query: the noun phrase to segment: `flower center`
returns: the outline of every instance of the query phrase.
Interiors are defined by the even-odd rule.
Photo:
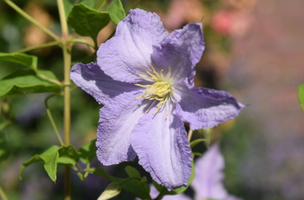
[[[151,67],[153,71],[152,73],[148,72],[149,71],[146,72],[150,77],[139,74],[136,74],[148,81],[155,82],[151,85],[147,85],[135,84],[135,85],[140,87],[147,88],[140,96],[135,99],[137,99],[142,98],[151,100],[155,100],[159,101],[157,105],[157,109],[154,114],[156,114],[162,107],[167,101],[167,100],[171,98],[175,98],[175,96],[173,92],[174,88],[171,84],[173,80],[173,78],[171,78],[170,67],[166,76],[163,75],[163,71],[162,69],[158,74],[152,66]],[[148,110],[144,113],[147,113],[151,108],[154,104],[155,103],[152,103]],[[168,111],[168,106],[167,108],[167,113]]]

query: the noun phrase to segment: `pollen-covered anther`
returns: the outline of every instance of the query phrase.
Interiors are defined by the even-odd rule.
[[[135,99],[137,99],[142,98],[150,100],[155,100],[159,101],[157,105],[156,104],[157,109],[154,114],[155,114],[161,109],[163,104],[165,104],[172,94],[173,98],[175,96],[173,92],[174,88],[171,85],[173,78],[171,78],[170,68],[168,69],[168,73],[166,77],[163,76],[163,70],[160,71],[160,73],[157,73],[153,67],[151,66],[153,72],[145,72],[151,77],[149,77],[139,74],[137,75],[147,80],[155,83],[148,85],[134,84],[137,86],[147,88],[140,96]],[[146,112],[147,113],[154,104],[155,103],[153,103]]]

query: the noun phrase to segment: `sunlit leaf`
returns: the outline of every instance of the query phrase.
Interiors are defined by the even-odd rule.
[[[57,165],[57,160],[59,156],[58,151],[58,150],[60,147],[56,145],[54,145],[45,151],[40,155],[36,155],[32,157],[28,160],[22,163],[20,171],[20,179],[21,179],[24,169],[28,166],[35,163],[40,162],[44,162],[44,167],[50,178],[54,181],[56,181]]]
[[[97,200],[107,200],[112,198],[116,196],[120,193],[121,189],[120,185],[116,183],[113,183],[109,184],[105,190],[99,197]]]
[[[80,148],[79,152],[81,153],[80,158],[80,159],[83,163],[87,165],[91,163],[92,159],[95,157],[97,149],[95,143],[96,143],[96,139],[95,139],[91,141],[86,144],[82,147]]]
[[[94,40],[96,40],[98,34],[100,30],[101,30],[108,24],[110,19],[109,12],[105,11],[99,11],[91,8],[83,4],[76,4],[72,9],[69,15],[68,20],[69,23],[79,35],[84,36],[88,36],[92,38]]]
[[[301,84],[298,88],[298,99],[302,109],[304,112],[304,84]]]
[[[57,164],[62,164],[72,166],[77,162],[78,162],[80,155],[72,145],[59,147],[60,146],[54,145],[45,151],[40,155],[36,155],[31,158],[27,161],[22,163],[20,171],[20,179],[22,175],[25,168],[30,165],[39,162],[44,162],[44,166],[45,170],[51,179],[55,182],[57,177]]]
[[[46,151],[40,155],[44,162],[44,168],[45,170],[48,174],[51,179],[55,182],[57,177],[57,161],[59,157],[58,148],[59,147],[54,145]]]
[[[38,60],[36,56],[33,56],[21,53],[4,53],[0,52],[0,60],[3,61],[15,63],[25,66],[34,70],[38,69],[37,68],[37,62]]]
[[[0,97],[3,97],[11,95],[20,94],[41,93],[59,93],[61,88],[62,87],[58,85],[42,79],[37,77],[34,71],[28,70],[19,70],[0,80]],[[41,70],[40,73],[49,78],[54,80],[58,80],[57,79],[53,73],[49,71],[43,70]]]
[[[125,11],[122,4],[120,0],[112,0],[111,2],[105,10],[105,11],[109,11],[111,20],[117,25],[118,23],[126,17]]]

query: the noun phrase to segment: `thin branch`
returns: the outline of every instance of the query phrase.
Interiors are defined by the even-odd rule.
[[[167,191],[168,190],[164,187],[160,193],[155,199],[156,200],[160,200],[166,195]]]
[[[188,140],[190,143],[190,141],[192,137],[193,131],[190,127],[188,134]]]
[[[59,141],[62,147],[64,144],[60,135],[57,128],[52,116],[49,108],[47,103],[49,99],[55,96],[56,95],[53,95],[49,96],[47,99],[46,97],[45,103],[47,114],[49,118],[54,130]]]
[[[61,43],[61,41],[59,40],[56,41],[47,43],[40,45],[29,47],[19,50],[12,52],[13,53],[21,53],[30,51],[44,48],[53,46],[60,45]]]
[[[95,45],[92,43],[86,40],[82,39],[74,39],[70,42],[75,43],[80,43],[85,44],[95,49]]]
[[[21,15],[29,21],[35,25],[40,29],[51,37],[55,40],[57,40],[60,38],[57,36],[51,31],[47,28],[41,24],[35,19],[33,18],[21,9],[15,4],[12,1],[8,0],[4,0],[4,2],[5,2],[12,8]]]

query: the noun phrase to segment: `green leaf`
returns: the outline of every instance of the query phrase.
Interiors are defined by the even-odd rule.
[[[45,151],[40,155],[36,155],[31,158],[27,161],[23,163],[22,163],[20,171],[20,180],[22,175],[25,168],[30,165],[34,163],[40,162],[44,162],[44,167],[47,173],[51,179],[55,182],[57,177],[57,164],[62,164],[72,166],[77,162],[78,162],[80,155],[72,145],[59,147],[60,146],[54,145]]]
[[[98,0],[63,0],[64,7],[65,11],[66,18],[68,19],[68,17],[72,9],[75,4],[82,3],[92,8],[97,4]]]
[[[22,163],[20,171],[20,179],[22,179],[22,175],[25,168],[30,165],[39,162],[44,162],[44,167],[46,171],[49,176],[54,182],[56,181],[57,165],[57,160],[59,156],[58,150],[60,147],[56,145],[54,145],[45,151],[40,155],[36,155],[32,157],[28,160]]]
[[[194,168],[194,163],[193,160],[191,164],[192,166],[192,171],[190,177],[188,181],[187,187],[183,186],[174,190],[173,190],[169,192],[168,190],[166,194],[171,195],[179,194],[184,192],[190,185],[192,182],[194,178],[195,166]],[[156,183],[157,182],[153,181],[153,184],[160,193],[165,187]]]
[[[24,70],[19,70],[0,80],[0,97],[5,97],[11,95],[19,94],[40,93],[59,93],[61,88],[62,87],[58,85],[42,79],[37,77],[34,71]],[[40,73],[47,77],[51,79],[57,80],[57,79],[53,73],[49,71],[44,70],[40,70]]]
[[[11,62],[26,66],[27,67],[31,68],[29,69],[37,70],[37,64],[38,60],[36,56],[33,56],[21,53],[4,53],[0,52],[0,60],[3,61]]]
[[[118,23],[126,17],[125,11],[122,4],[120,0],[112,0],[111,2],[105,10],[105,11],[109,11],[111,20],[117,25]]]
[[[53,181],[55,182],[57,177],[57,161],[59,157],[58,148],[58,146],[56,145],[54,145],[46,151],[41,154],[40,157],[43,159],[44,163],[44,168],[47,173],[52,180]]]
[[[69,146],[62,146],[59,150],[58,148],[59,157],[64,157],[72,159],[75,163],[78,162],[78,161],[80,157],[81,153],[76,150],[72,145],[67,145]]]
[[[144,182],[146,181],[146,178],[131,177],[126,179],[118,178],[115,177],[107,173],[102,169],[90,168],[83,170],[85,171],[92,174],[100,175],[115,183],[119,183],[122,188],[123,189],[133,194],[133,195],[142,199],[149,199],[149,187],[148,183]]]
[[[97,149],[95,143],[96,143],[96,139],[95,139],[91,141],[86,144],[82,147],[80,148],[79,152],[81,153],[80,158],[80,159],[84,164],[89,165],[94,157],[95,157]]]
[[[8,145],[6,141],[6,139],[5,134],[0,134],[0,162],[7,159],[8,158],[10,153]]]
[[[140,173],[134,168],[130,166],[126,166],[125,169],[127,173],[129,176],[130,177],[136,177],[140,179],[141,177]]]
[[[304,112],[304,84],[301,84],[298,88],[298,99],[302,109]]]
[[[105,11],[99,11],[91,8],[83,4],[78,4],[73,7],[73,8],[68,17],[68,21],[70,25],[74,28],[77,33],[82,36],[88,36],[92,38],[95,41],[100,30],[104,28],[109,22],[110,19],[109,12]]]
[[[121,189],[120,185],[116,183],[113,183],[109,184],[105,190],[99,197],[97,200],[107,200],[112,198],[116,196],[120,193]]]
[[[124,179],[121,179],[117,178],[109,174],[102,169],[90,168],[85,169],[83,170],[89,173],[102,176],[113,182],[119,182]]]

